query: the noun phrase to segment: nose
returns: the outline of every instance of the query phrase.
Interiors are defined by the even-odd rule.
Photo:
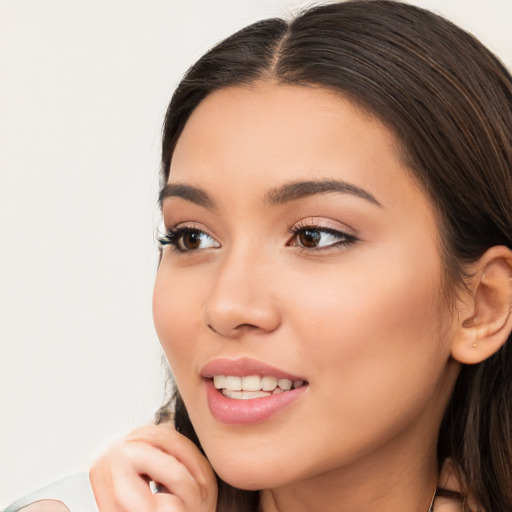
[[[203,321],[210,330],[222,337],[236,339],[249,333],[258,334],[270,333],[279,327],[281,320],[277,298],[272,291],[272,278],[269,265],[260,258],[239,254],[233,254],[222,262],[219,271],[215,277],[209,294],[203,308]]]

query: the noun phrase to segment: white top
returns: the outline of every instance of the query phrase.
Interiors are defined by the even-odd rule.
[[[75,474],[36,491],[18,500],[6,508],[1,512],[21,512],[23,508],[36,502],[46,499],[50,499],[59,501],[66,505],[70,512],[98,512],[98,508],[93,493],[87,472]]]

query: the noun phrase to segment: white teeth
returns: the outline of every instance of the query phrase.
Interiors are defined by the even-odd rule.
[[[257,375],[254,375],[250,376],[244,376],[242,379],[242,389],[245,391],[259,391],[261,388],[261,381],[262,379]]]
[[[213,381],[215,388],[220,389],[225,387],[225,383],[226,377],[221,375],[216,375],[213,377]]]
[[[220,392],[225,396],[229,398],[236,399],[251,399],[265,397],[271,395],[271,393],[258,390],[259,391],[235,391],[224,389]]]
[[[274,390],[277,386],[278,381],[276,377],[268,376],[261,378],[261,389],[265,391],[270,391]]]
[[[227,389],[235,391],[237,390],[241,390],[242,388],[242,378],[237,376],[226,376],[225,386],[223,386]]]
[[[290,390],[292,386],[292,381],[288,379],[279,379],[277,383],[280,389],[281,388],[283,390]]]
[[[278,379],[273,376],[267,376],[261,377],[257,375],[244,376],[242,377],[236,376],[214,375],[213,380],[214,386],[222,392],[226,396],[230,398],[243,399],[256,398],[279,393],[300,387],[306,383],[302,380]]]
[[[278,387],[278,389],[277,387],[273,393],[274,394],[279,394],[284,392],[284,390]]]

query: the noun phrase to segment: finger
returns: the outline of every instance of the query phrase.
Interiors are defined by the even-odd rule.
[[[135,478],[132,474],[118,475],[114,478],[113,501],[113,506],[118,508],[100,508],[100,512],[111,512],[111,510],[123,512],[153,512],[155,509],[155,503],[154,496],[151,491],[148,484],[138,474]]]
[[[100,512],[128,512],[121,504],[116,502],[115,491],[113,488],[112,480],[111,461],[112,463],[113,450],[111,449],[91,466],[89,474],[89,478],[97,506]]]
[[[145,475],[158,484],[162,485],[171,493],[180,499],[191,510],[207,498],[207,494],[183,463],[174,457],[162,451],[144,443],[132,442],[124,448],[124,454],[131,463],[125,465],[124,475],[120,472],[116,475],[114,484],[119,488],[128,481],[128,476],[135,472],[139,475]]]
[[[206,459],[201,453],[196,445],[190,440],[176,431],[168,422],[164,424],[144,427],[133,432],[126,438],[126,442],[144,442],[152,445],[173,456],[183,463],[199,484],[204,487],[215,485],[215,479],[211,467]]]
[[[172,494],[159,493],[154,496],[155,498],[155,512],[200,512],[200,508],[187,508],[187,507],[180,498]]]
[[[122,445],[117,445],[109,450],[104,456],[93,465],[90,472],[90,480],[98,507],[101,512],[140,512],[153,510],[154,500],[147,478],[136,470],[135,466]]]
[[[207,460],[201,453],[195,444],[178,433],[169,425],[143,427],[137,430],[112,449],[94,465],[90,473],[96,500],[102,512],[135,512],[154,511],[162,502],[174,506],[165,512],[174,512],[182,509],[188,511],[214,511],[217,495],[217,485],[215,476]],[[164,493],[153,494],[149,485],[150,479],[167,488],[172,494],[164,495]]]

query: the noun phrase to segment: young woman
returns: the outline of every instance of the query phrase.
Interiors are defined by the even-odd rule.
[[[289,23],[276,19],[256,23],[225,40],[197,62],[181,82],[169,106],[163,136],[161,203],[165,228],[154,296],[154,322],[179,390],[170,405],[177,433],[167,426],[138,432],[100,461],[92,473],[99,509],[217,511],[392,511],[463,510],[505,512],[512,510],[511,347],[507,342],[512,326],[512,80],[502,65],[472,37],[437,15],[400,3],[378,0],[337,3],[310,9]],[[150,494],[147,479],[157,482],[166,492]],[[124,479],[119,468],[126,465],[133,472]]]
[[[154,293],[154,322],[178,388],[173,399],[160,413],[161,425],[138,430],[109,451],[92,469],[91,480],[100,511],[275,512],[428,512],[468,511],[505,512],[512,510],[512,352],[508,340],[512,327],[512,78],[496,58],[471,36],[431,12],[388,0],[358,0],[310,8],[289,23],[278,19],[256,23],[220,43],[191,68],[175,92],[166,117],[163,140],[161,204],[165,228],[161,236],[162,252]]]

